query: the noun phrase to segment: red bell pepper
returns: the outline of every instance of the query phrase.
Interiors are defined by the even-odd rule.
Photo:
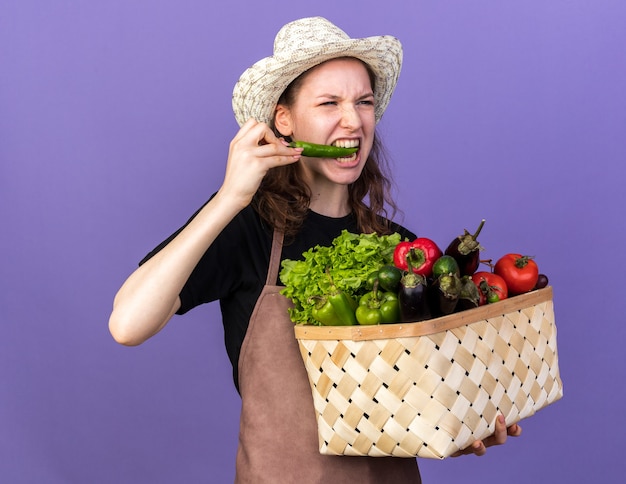
[[[438,258],[442,256],[442,252],[435,242],[430,239],[424,237],[420,237],[412,241],[408,241],[400,242],[395,248],[393,257],[394,265],[404,271],[408,270],[409,265],[406,258],[409,257],[411,267],[414,273],[429,277],[432,273],[434,263]]]

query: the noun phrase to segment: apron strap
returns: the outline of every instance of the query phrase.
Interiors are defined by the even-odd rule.
[[[269,264],[267,277],[266,281],[266,285],[275,286],[278,276],[279,272],[282,249],[283,239],[284,235],[282,231],[274,230]]]

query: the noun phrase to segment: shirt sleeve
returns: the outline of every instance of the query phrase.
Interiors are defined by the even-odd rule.
[[[239,268],[238,245],[243,236],[237,233],[237,229],[241,224],[236,223],[236,218],[222,231],[204,254],[196,266],[179,294],[181,305],[176,314],[183,314],[197,306],[220,299],[235,290],[239,281],[236,275]],[[202,207],[191,216],[187,222],[153,249],[140,261],[139,265],[143,264],[165,247],[191,222],[202,208]]]

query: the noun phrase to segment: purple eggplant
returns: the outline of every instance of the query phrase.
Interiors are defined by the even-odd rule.
[[[422,321],[431,318],[426,278],[419,274],[414,273],[408,256],[407,258],[408,264],[408,270],[403,272],[398,293],[398,298],[400,309],[400,314],[401,322],[413,322]]]
[[[422,321],[430,318],[431,316],[425,280],[422,276],[415,274],[415,282],[402,283],[398,295],[400,310],[401,322],[413,322]]]
[[[447,315],[454,312],[459,300],[461,289],[461,279],[456,273],[441,274],[430,287],[432,296],[431,303],[431,307],[433,312],[436,316]]]
[[[466,275],[461,278],[460,283],[459,299],[456,307],[456,311],[460,311],[474,308],[479,306],[480,298],[480,294],[478,288],[471,278],[472,277]]]
[[[471,234],[465,229],[463,234],[455,238],[446,249],[444,253],[453,257],[458,263],[461,276],[474,274],[478,268],[480,261],[480,251],[484,250],[477,239],[486,221],[483,219],[475,233]]]

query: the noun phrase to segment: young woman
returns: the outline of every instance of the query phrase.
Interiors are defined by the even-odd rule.
[[[237,482],[254,482],[421,482],[416,459],[320,456],[311,392],[287,310],[290,302],[279,293],[278,269],[281,259],[300,259],[304,251],[316,245],[327,245],[345,229],[354,232],[400,233],[412,239],[416,235],[389,220],[395,210],[375,130],[394,90],[401,67],[402,51],[399,40],[388,36],[352,39],[324,18],[300,19],[283,27],[276,37],[274,56],[263,59],[244,72],[233,91],[233,109],[241,128],[231,142],[224,180],[218,191],[185,225],[151,252],[117,292],[109,324],[112,335],[120,344],[138,345],[161,330],[175,313],[182,314],[202,303],[220,300],[227,350],[233,366],[234,381],[242,398],[240,441],[237,457]],[[336,159],[306,158],[301,149],[289,147],[286,138],[328,145],[359,147],[355,155]],[[503,443],[508,435],[518,435],[522,429],[516,425],[507,430],[503,421],[498,421],[495,435],[474,445],[464,453],[484,454],[486,446]]]

